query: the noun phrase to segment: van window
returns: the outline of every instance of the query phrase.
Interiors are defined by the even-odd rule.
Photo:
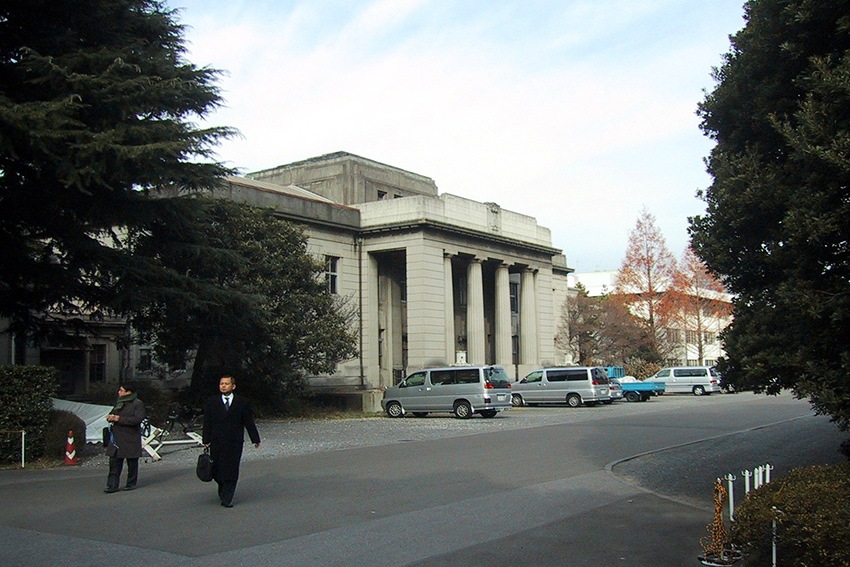
[[[455,383],[455,374],[453,370],[436,370],[431,372],[431,383],[434,385],[446,385]]]
[[[509,388],[510,378],[503,368],[499,366],[495,366],[484,369],[485,377],[485,381],[491,383],[497,388]]]
[[[461,369],[455,370],[456,382],[454,383],[461,384],[474,384],[480,381],[479,371],[476,367],[471,369]]]
[[[588,379],[587,371],[586,369],[574,370],[576,369],[565,370],[566,380],[571,381],[582,381]]]
[[[595,384],[609,384],[608,374],[604,369],[596,367],[591,369],[591,376]]]
[[[426,372],[416,372],[418,373],[411,374],[405,381],[400,384],[400,387],[415,387],[424,385],[425,382]]]
[[[568,380],[568,372],[564,370],[548,370],[547,373],[547,380],[550,382],[562,382]]]
[[[705,368],[682,368],[680,369],[674,369],[674,376],[679,377],[703,377],[707,375]]]
[[[670,377],[670,368],[665,368],[667,369],[663,369],[656,373],[655,377],[660,378],[665,378]]]
[[[534,371],[527,375],[523,380],[523,382],[528,383],[534,383],[541,382],[543,374],[543,371]]]

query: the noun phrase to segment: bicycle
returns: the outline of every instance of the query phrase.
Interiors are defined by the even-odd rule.
[[[179,424],[183,433],[194,432],[201,430],[203,426],[203,410],[198,408],[194,408],[187,405],[175,405],[170,408],[163,430],[169,433],[173,432],[175,425]]]

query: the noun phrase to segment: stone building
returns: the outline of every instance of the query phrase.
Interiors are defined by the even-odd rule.
[[[554,337],[567,290],[566,277],[570,271],[560,250],[552,246],[550,232],[531,217],[501,208],[496,203],[483,203],[440,192],[430,178],[348,153],[336,153],[227,179],[218,196],[274,209],[282,218],[305,225],[309,251],[325,262],[329,289],[354,305],[358,313],[359,357],[341,364],[333,375],[312,377],[311,385],[360,397],[364,410],[375,409],[383,387],[390,386],[412,370],[430,366],[465,363],[502,365],[513,377],[521,377],[534,368],[563,361],[563,353],[556,353]]]

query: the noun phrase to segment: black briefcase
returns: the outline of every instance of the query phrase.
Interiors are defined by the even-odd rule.
[[[209,449],[205,447],[204,452],[199,455],[196,468],[196,474],[199,479],[204,482],[209,482],[213,480],[212,465],[212,460],[209,453]]]

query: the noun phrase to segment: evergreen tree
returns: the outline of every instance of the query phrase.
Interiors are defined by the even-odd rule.
[[[322,276],[323,266],[308,253],[306,237],[300,227],[278,219],[269,211],[217,198],[199,198],[204,220],[197,237],[206,247],[185,246],[169,249],[156,235],[144,234],[133,240],[136,250],[158,257],[164,266],[185,275],[197,285],[185,289],[185,294],[151,298],[150,305],[135,316],[134,326],[141,331],[144,339],[154,342],[160,359],[178,367],[194,358],[191,389],[199,397],[213,392],[221,375],[229,374],[239,378],[240,389],[271,405],[283,396],[300,394],[301,379],[307,374],[334,373],[337,363],[356,354],[355,336],[350,325],[352,313],[338,297],[330,293]],[[226,290],[214,298],[205,293],[208,287]],[[216,255],[207,254],[207,246],[219,251]]]
[[[155,255],[133,254],[125,239],[126,233],[150,233],[162,229],[166,218],[173,233],[186,233],[198,215],[196,199],[153,199],[150,191],[165,186],[177,186],[189,191],[212,186],[226,169],[213,161],[212,146],[233,131],[225,128],[201,129],[192,123],[220,105],[215,69],[197,68],[184,59],[183,27],[177,23],[176,14],[157,0],[5,0],[0,6],[0,250],[0,315],[11,318],[13,331],[38,331],[55,315],[79,318],[96,309],[125,314],[150,298],[190,284],[162,266]]]
[[[699,106],[703,130],[717,142],[707,162],[713,182],[704,194],[708,213],[691,219],[692,245],[734,296],[734,321],[724,334],[728,359],[722,370],[734,384],[772,393],[791,387],[798,396],[809,398],[818,412],[831,415],[844,429],[850,426],[850,172],[850,2],[846,0],[750,0],[745,6],[746,26],[732,37],[732,48],[715,74],[718,84]]]

